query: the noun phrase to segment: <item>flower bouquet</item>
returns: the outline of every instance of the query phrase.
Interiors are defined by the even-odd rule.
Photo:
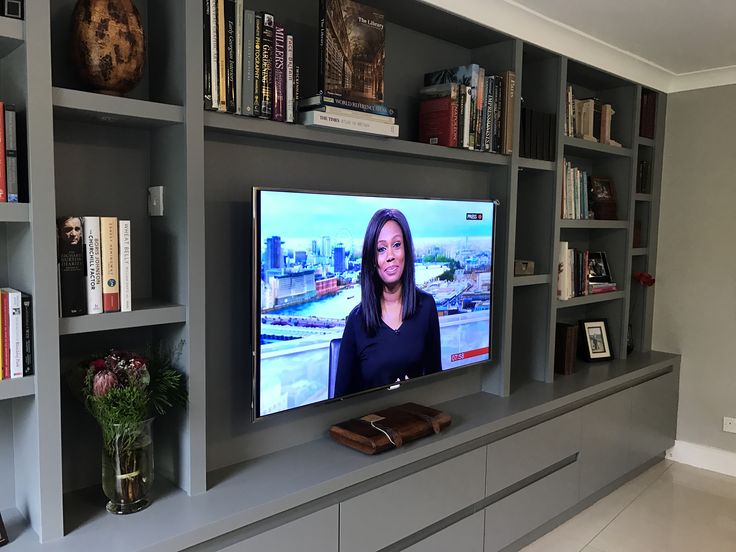
[[[153,482],[153,445],[151,427],[154,416],[162,415],[173,406],[186,404],[186,394],[183,374],[172,366],[171,355],[159,350],[146,357],[133,352],[113,350],[103,357],[96,358],[83,365],[84,377],[81,391],[86,407],[101,427],[103,439],[102,470],[102,486],[108,499],[107,510],[113,513],[124,514],[136,512],[148,506],[148,493]]]

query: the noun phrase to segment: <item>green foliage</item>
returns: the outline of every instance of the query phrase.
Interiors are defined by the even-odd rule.
[[[448,281],[454,281],[455,277],[454,276],[454,269],[450,269],[445,271],[441,274],[438,277],[439,280]]]

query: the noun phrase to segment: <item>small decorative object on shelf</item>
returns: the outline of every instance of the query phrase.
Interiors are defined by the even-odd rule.
[[[121,95],[133,89],[142,77],[146,54],[145,38],[139,12],[132,0],[77,0],[73,14],[73,56],[81,77],[97,92],[114,95]]]
[[[617,220],[617,210],[615,190],[612,180],[608,178],[594,176],[590,178],[588,186],[588,199],[591,207],[594,214],[594,218],[600,220]]]
[[[582,335],[581,347],[580,349],[582,358],[589,362],[605,360],[611,360],[613,357],[608,337],[607,322],[604,318],[600,320],[580,320],[580,331]]]
[[[154,478],[153,444],[151,426],[155,416],[160,416],[173,406],[184,406],[186,402],[184,375],[172,366],[175,356],[159,347],[146,357],[130,352],[113,350],[104,357],[96,358],[80,367],[74,374],[72,384],[81,394],[87,408],[100,425],[103,437],[102,466],[102,488],[109,500],[106,507],[109,512],[117,514],[130,514],[146,508],[150,504],[149,494]]]
[[[534,275],[535,271],[535,265],[534,261],[524,260],[514,260],[514,276],[523,276]]]
[[[24,0],[2,0],[2,16],[17,19],[24,19]]]
[[[3,522],[2,517],[0,514],[0,547],[1,547],[9,543],[9,540],[6,529]]]
[[[656,281],[654,277],[648,272],[634,272],[632,276],[634,280],[635,280],[640,284],[645,287],[650,287],[654,285]]]
[[[637,282],[643,287],[650,287],[654,285],[656,280],[649,272],[637,271],[632,274],[632,279]],[[633,334],[633,326],[631,322],[628,324],[627,337],[627,355],[634,351],[635,346]],[[635,290],[632,291],[633,300],[631,304],[629,320],[632,319],[638,305],[640,293]]]

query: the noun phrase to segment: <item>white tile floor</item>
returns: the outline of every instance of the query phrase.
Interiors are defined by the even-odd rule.
[[[568,521],[525,548],[521,552],[736,552],[736,478],[668,461],[662,461]]]

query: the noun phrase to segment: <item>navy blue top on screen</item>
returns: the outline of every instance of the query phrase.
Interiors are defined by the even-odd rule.
[[[414,316],[405,320],[397,330],[392,329],[382,321],[375,336],[369,336],[365,328],[360,305],[356,306],[348,316],[341,343],[335,383],[335,398],[366,390],[391,384],[395,382],[441,371],[441,352],[439,320],[434,299],[430,294],[417,289],[417,307]]]

